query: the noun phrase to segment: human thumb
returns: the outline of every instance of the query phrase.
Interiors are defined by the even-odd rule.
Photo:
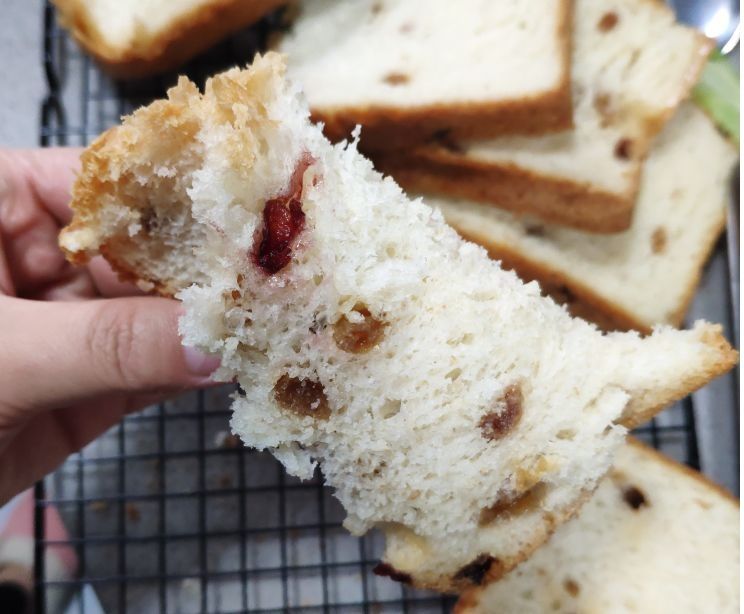
[[[181,311],[179,302],[165,298],[135,297],[76,302],[39,302],[1,296],[0,304],[0,401],[13,407],[42,409],[58,407],[112,393],[165,393],[210,385],[209,375],[220,365],[218,359],[181,345],[176,324]]]

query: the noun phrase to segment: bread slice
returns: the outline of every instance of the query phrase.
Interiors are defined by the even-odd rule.
[[[458,137],[510,134],[543,134],[572,126],[570,79],[571,8],[574,0],[514,0],[510,2],[490,2],[486,0],[459,0],[455,9],[449,0],[357,0],[349,3],[330,0],[305,0],[290,32],[282,38],[277,48],[289,56],[289,75],[301,83],[309,101],[314,119],[325,123],[326,135],[333,140],[348,138],[356,124],[362,124],[361,146],[365,149],[390,149],[411,145],[444,133]]]
[[[126,78],[143,77],[175,68],[228,35],[253,23],[288,0],[170,0],[166,2],[154,0],[52,0],[56,6],[61,24],[69,29],[79,44],[98,61],[101,66],[114,76]]]
[[[717,130],[705,114],[691,103],[685,103],[657,139],[646,164],[632,226],[629,230],[610,236],[601,236],[524,219],[481,203],[436,197],[426,197],[428,205],[440,208],[446,219],[462,236],[485,247],[493,258],[501,261],[503,267],[515,270],[522,279],[538,281],[545,292],[567,305],[571,313],[593,321],[606,330],[636,329],[648,334],[656,324],[680,325],[698,282],[702,268],[725,223],[730,188],[729,177],[737,159],[737,151]]]
[[[737,499],[696,472],[631,439],[617,454],[614,467],[576,517],[557,530],[554,536],[527,561],[496,583],[464,593],[454,610],[458,614],[570,614],[574,612],[612,614],[645,612],[683,614],[707,612],[725,614],[739,613],[739,505]]]
[[[438,192],[482,201],[516,213],[533,215],[544,221],[601,233],[624,231],[630,226],[642,165],[652,139],[696,81],[712,43],[699,32],[675,23],[674,15],[664,3],[653,0],[576,0],[573,55],[574,129],[556,134],[537,137],[512,137],[489,140],[455,141],[450,139],[379,160],[379,167],[394,174],[396,170],[407,169],[405,187],[419,191]]]
[[[231,70],[208,81],[204,95],[184,77],[165,99],[141,109],[95,141],[82,156],[82,170],[73,190],[74,219],[59,240],[73,262],[100,252],[125,276],[182,300],[186,312],[180,323],[185,343],[222,356],[217,378],[238,381],[243,391],[234,398],[232,428],[250,446],[271,450],[291,474],[309,479],[318,465],[347,511],[346,526],[357,535],[375,526],[399,527],[448,549],[438,567],[421,573],[413,582],[445,588],[468,581],[461,571],[480,542],[482,518],[526,492],[540,492],[540,507],[523,523],[488,518],[494,539],[486,543],[508,569],[547,536],[547,531],[605,472],[627,429],[618,422],[640,420],[731,367],[737,357],[716,326],[700,322],[691,331],[660,329],[644,340],[636,334],[605,335],[540,295],[537,284],[524,285],[513,272],[504,272],[479,246],[463,241],[438,213],[418,200],[410,201],[391,179],[383,179],[353,146],[331,145],[311,121],[297,89],[282,78],[284,67],[278,54],[258,58],[250,71]]]

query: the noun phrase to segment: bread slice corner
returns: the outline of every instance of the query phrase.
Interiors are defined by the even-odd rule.
[[[630,437],[627,444],[619,450],[613,467],[577,516],[558,529],[552,538],[529,559],[495,583],[463,592],[455,608],[457,614],[541,614],[547,611],[563,614],[590,609],[603,612],[630,612],[645,611],[687,613],[710,611],[733,614],[739,607],[739,501],[728,492],[688,467],[674,461]]]
[[[325,123],[325,134],[333,141],[349,138],[356,124],[363,125],[360,146],[364,151],[400,149],[446,134],[450,139],[510,134],[545,134],[572,126],[572,102],[570,80],[571,39],[573,0],[521,0],[509,3],[487,3],[469,0],[459,2],[455,11],[451,2],[436,0],[423,4],[410,0],[361,0],[346,3],[327,0],[306,0],[296,16],[288,33],[277,41],[277,49],[288,54],[290,76],[303,85],[315,120]]]
[[[61,25],[69,30],[78,43],[110,74],[118,78],[138,78],[156,74],[175,68],[228,35],[255,22],[289,0],[189,0],[177,2],[140,2],[133,0],[53,0]]]

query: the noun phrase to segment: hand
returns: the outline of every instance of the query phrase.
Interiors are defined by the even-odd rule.
[[[69,194],[80,150],[61,149],[18,152],[0,150],[0,504],[58,466],[62,461],[129,413],[185,389],[210,385],[209,374],[218,366],[218,360],[181,346],[177,330],[179,303],[171,299],[139,296],[135,287],[120,283],[104,260],[96,257],[87,267],[71,267],[56,244],[59,229],[70,221]]]

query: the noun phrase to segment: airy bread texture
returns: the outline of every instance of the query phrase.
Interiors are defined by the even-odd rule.
[[[737,158],[737,150],[717,130],[705,114],[691,103],[684,103],[657,139],[646,163],[632,226],[627,231],[609,236],[601,236],[570,229],[538,223],[480,203],[436,197],[426,197],[426,203],[441,209],[446,220],[464,237],[482,245],[506,268],[514,269],[522,279],[539,281],[542,289],[560,302],[565,302],[572,313],[591,320],[606,329],[635,329],[649,333],[655,324],[680,325],[698,282],[702,268],[725,223],[730,187],[729,179]]]
[[[617,232],[630,227],[643,162],[653,138],[695,82],[713,44],[700,33],[675,22],[674,15],[664,3],[653,0],[576,0],[572,75],[574,98],[574,129],[555,134],[537,137],[506,137],[497,139],[453,142],[452,138],[380,160],[380,167],[394,174],[396,170],[407,169],[405,187],[426,192],[440,192],[482,201],[521,214],[531,214],[546,222],[566,225],[594,232]]]
[[[695,614],[705,612],[728,614],[739,612],[739,503],[732,496],[687,467],[674,462],[636,440],[618,450],[613,468],[575,519],[559,528],[548,543],[535,552],[533,556],[499,581],[483,588],[473,589],[463,594],[455,609],[456,614],[572,614],[628,614],[642,612],[661,614]]]
[[[116,77],[134,78],[155,74],[174,68],[216,43],[222,38],[256,21],[289,0],[153,0],[52,0],[56,6],[61,24],[71,32],[80,45],[98,61],[103,68]]]
[[[629,423],[642,419],[731,367],[737,357],[715,325],[699,322],[692,331],[660,329],[644,340],[635,334],[605,335],[541,295],[536,283],[524,285],[514,273],[501,270],[482,248],[462,240],[438,213],[418,200],[410,201],[390,178],[385,179],[351,146],[332,146],[309,120],[309,111],[297,89],[284,81],[282,57],[269,53],[244,72],[234,69],[209,80],[203,95],[185,78],[160,101],[138,111],[94,142],[82,155],[83,170],[73,190],[74,219],[59,241],[75,263],[102,252],[123,275],[181,299],[186,310],[180,324],[185,343],[222,356],[218,379],[238,381],[244,391],[234,399],[232,427],[248,445],[271,450],[291,474],[309,479],[318,465],[347,511],[346,526],[357,535],[375,526],[400,527],[449,550],[436,568],[422,570],[412,581],[447,589],[468,579],[460,573],[474,550],[487,545],[507,569],[547,535],[547,530],[605,473]],[[480,542],[482,515],[539,485],[540,509],[526,525],[504,514],[486,522],[494,539]]]
[[[360,0],[340,3],[333,0],[305,0],[289,33],[281,39],[278,49],[289,56],[289,75],[303,86],[315,120],[324,122],[326,135],[334,141],[349,137],[356,124],[362,124],[361,146],[365,149],[392,149],[421,142],[440,132],[460,137],[511,134],[543,134],[572,126],[570,75],[571,12],[573,0],[510,0],[504,3],[487,0],[462,0],[454,5],[447,0]]]

